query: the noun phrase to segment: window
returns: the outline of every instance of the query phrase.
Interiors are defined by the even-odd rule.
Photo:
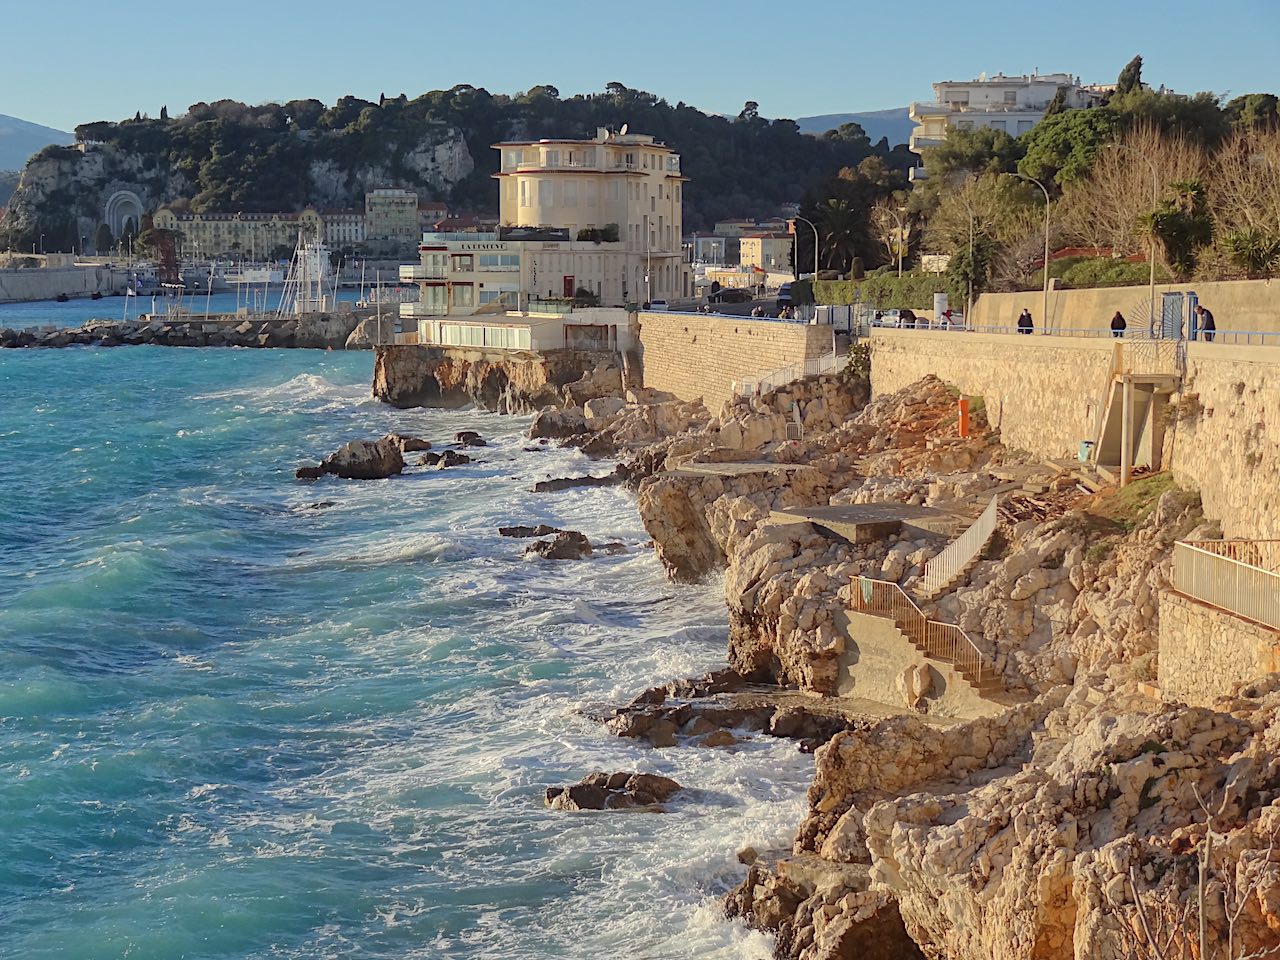
[[[663,186],[660,182],[657,187],[657,199],[662,200],[663,198]]]
[[[530,188],[529,180],[521,179],[519,183],[520,191],[520,207],[528,207],[531,205]]]
[[[597,206],[598,182],[594,180],[587,180],[585,187],[585,205],[589,207]]]
[[[569,207],[576,207],[578,204],[578,181],[570,179],[563,182],[563,205]]]
[[[540,180],[538,183],[538,205],[541,207],[548,207],[553,205],[554,201],[554,183],[550,180]]]
[[[455,306],[474,306],[474,290],[471,284],[461,284],[455,285],[453,289]]]
[[[545,154],[545,165],[548,167],[559,167],[560,163],[560,150],[547,150]]]
[[[612,180],[609,185],[609,200],[616,202],[621,201],[622,197],[621,186],[622,188],[621,182],[617,180]]]
[[[479,269],[519,268],[519,254],[479,254]]]
[[[1017,90],[1008,90],[1003,93],[1004,104],[1015,104],[1017,101]]]

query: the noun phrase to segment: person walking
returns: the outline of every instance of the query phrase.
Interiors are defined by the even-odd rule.
[[[1110,327],[1113,338],[1122,338],[1127,328],[1127,324],[1125,319],[1120,311],[1116,311],[1110,323]]]
[[[1022,334],[1031,335],[1034,329],[1032,316],[1029,309],[1024,308],[1017,321],[1017,333]]]
[[[1211,311],[1202,305],[1197,303],[1196,311],[1198,319],[1198,325],[1205,342],[1213,343],[1216,332],[1216,326],[1214,317]]]

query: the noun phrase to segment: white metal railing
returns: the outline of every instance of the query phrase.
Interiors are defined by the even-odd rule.
[[[1180,340],[1135,338],[1124,342],[1121,373],[1126,374],[1168,374],[1181,376],[1185,369],[1186,350],[1184,341]]]
[[[1174,548],[1173,582],[1176,590],[1188,596],[1237,615],[1280,630],[1280,540],[1224,540],[1214,541],[1176,542]]]
[[[735,382],[734,389],[738,396],[748,396],[766,393],[792,382],[810,376],[840,371],[848,364],[848,355],[833,351],[823,356],[803,360],[755,378]]]
[[[936,556],[926,563],[922,584],[921,595],[930,598],[936,596],[952,582],[986,546],[997,526],[997,497],[993,496],[987,507],[968,529]]]
[[[896,583],[858,576],[852,586],[853,610],[891,619],[902,633],[929,657],[951,663],[975,687],[987,680],[997,679],[993,668],[987,663],[980,650],[964,630],[957,625],[928,619],[905,591]]]

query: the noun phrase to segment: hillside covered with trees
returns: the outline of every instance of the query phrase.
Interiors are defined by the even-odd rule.
[[[329,106],[312,99],[252,106],[229,100],[196,104],[173,118],[165,107],[154,120],[139,112],[132,120],[85,123],[75,129],[77,141],[109,145],[125,155],[140,158],[143,169],[173,171],[185,195],[158,198],[200,211],[288,211],[334,201],[334,187],[317,184],[317,169],[339,184],[354,184],[365,170],[378,170],[390,183],[417,189],[424,198],[446,200],[458,209],[496,211],[496,192],[491,178],[500,159],[490,145],[509,138],[594,137],[597,128],[625,125],[670,144],[683,158],[683,171],[691,180],[684,197],[688,229],[704,228],[722,217],[776,214],[779,204],[794,200],[841,169],[877,155],[887,167],[906,168],[912,162],[904,147],[892,152],[884,141],[874,146],[854,123],[820,137],[801,134],[793,120],[765,120],[750,101],[735,119],[708,114],[682,102],[674,105],[649,93],[611,82],[604,92],[563,98],[553,86],[541,86],[511,97],[463,84],[416,97],[381,97],[377,103],[348,96]],[[443,190],[407,161],[436,132],[442,138],[460,133],[470,155],[469,172]],[[15,229],[26,235],[37,229],[52,234],[72,211],[83,217],[85,205],[67,201],[60,210],[35,210]],[[36,157],[70,160],[70,149],[53,146]],[[15,248],[29,242],[25,235],[8,238]]]

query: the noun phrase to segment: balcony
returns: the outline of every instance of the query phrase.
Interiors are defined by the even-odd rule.
[[[961,113],[1013,113],[1042,114],[1047,107],[1047,103],[1038,104],[1018,103],[983,103],[975,104],[957,101],[927,101],[912,103],[909,110],[909,117],[918,122],[925,117],[938,117]]]
[[[401,265],[399,269],[399,279],[404,282],[430,281],[434,280],[443,281],[447,279],[447,271],[441,267],[429,267],[420,265]]]
[[[399,314],[400,318],[412,319],[444,316],[447,312],[445,305],[419,301],[399,304]]]

